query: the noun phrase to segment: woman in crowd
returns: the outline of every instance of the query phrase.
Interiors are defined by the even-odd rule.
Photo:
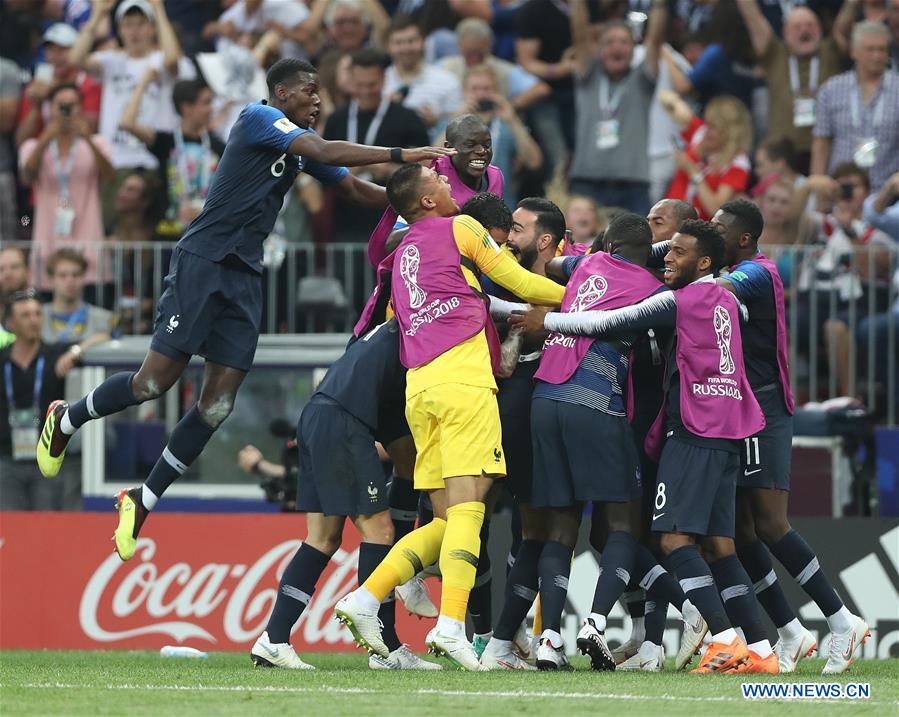
[[[701,118],[695,115],[688,105],[674,91],[666,91],[659,94],[662,105],[682,129],[682,137],[687,149],[677,151],[674,156],[678,168],[668,192],[667,197],[692,202],[701,219],[708,221],[723,203],[745,192],[749,183],[751,168],[748,153],[752,145],[752,129],[750,115],[744,104],[734,97],[721,95],[709,102]]]

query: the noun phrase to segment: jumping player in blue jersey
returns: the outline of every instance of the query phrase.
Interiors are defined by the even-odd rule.
[[[272,230],[283,200],[300,171],[337,188],[359,204],[377,207],[386,205],[385,189],[352,175],[346,167],[389,162],[418,162],[455,152],[441,148],[404,149],[366,146],[344,141],[325,141],[312,128],[320,112],[317,73],[310,63],[290,57],[276,62],[267,74],[269,100],[251,104],[243,110],[231,132],[203,210],[175,247],[159,304],[151,346],[139,371],[116,373],[71,407],[62,401],[51,403],[37,449],[38,464],[45,478],[57,475],[70,437],[82,424],[161,396],[178,381],[193,354],[206,358],[203,384],[197,404],[180,419],[144,485],[118,493],[119,523],[114,536],[116,550],[122,560],[129,560],[135,552],[138,533],[160,496],[197,458],[214,433],[231,412],[237,391],[252,365],[260,329],[262,300],[262,243]]]

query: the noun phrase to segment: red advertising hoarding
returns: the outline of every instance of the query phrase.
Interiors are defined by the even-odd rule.
[[[134,557],[125,564],[113,551],[111,536],[115,526],[115,514],[39,513],[4,512],[0,514],[0,649],[20,648],[103,649],[153,649],[168,644],[184,644],[204,650],[247,650],[263,630],[275,600],[280,576],[305,535],[305,517],[298,515],[196,514],[155,514],[148,522]],[[349,524],[344,532],[344,543],[319,581],[317,590],[295,629],[292,641],[298,652],[355,650],[348,631],[333,618],[333,607],[340,598],[357,584],[358,532]],[[398,633],[402,640],[420,648],[433,621],[408,617],[398,604]]]

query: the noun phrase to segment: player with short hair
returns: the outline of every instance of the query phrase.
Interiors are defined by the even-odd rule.
[[[410,229],[392,256],[391,298],[400,328],[400,357],[407,369],[406,414],[416,445],[415,487],[428,491],[436,514],[433,520],[402,538],[361,588],[341,599],[334,611],[348,625],[361,646],[383,655],[387,652],[377,620],[378,606],[390,591],[439,558],[443,581],[440,618],[425,640],[430,650],[447,656],[465,670],[481,670],[478,658],[465,635],[464,620],[469,593],[474,581],[480,544],[479,535],[485,512],[484,499],[495,477],[506,474],[493,373],[499,367],[499,344],[477,276],[482,272],[501,286],[537,304],[553,304],[561,300],[562,289],[549,280],[524,271],[471,217],[454,216],[458,210],[446,178],[429,169],[408,166],[398,169],[387,184],[390,204],[410,222]],[[370,301],[378,301],[378,288]]]
[[[763,218],[758,206],[746,200],[733,200],[722,205],[711,221],[724,238],[728,274],[717,282],[733,293],[749,310],[749,321],[741,330],[747,373],[752,389],[764,413],[766,424],[762,431],[745,439],[737,485],[737,553],[753,583],[757,598],[778,629],[779,640],[775,647],[781,673],[793,673],[799,660],[810,655],[817,645],[814,636],[802,625],[786,599],[772,566],[771,553],[776,557],[822,611],[832,632],[829,654],[823,675],[848,671],[853,655],[869,634],[867,623],[849,611],[828,581],[813,550],[790,524],[787,516],[792,446],[792,416],[794,404],[789,375],[786,318],[783,287],[776,265],[765,257],[757,245],[763,229]]]
[[[114,374],[77,403],[53,402],[36,450],[39,467],[45,478],[58,474],[70,436],[87,421],[107,416],[163,395],[180,377],[193,354],[206,358],[203,383],[198,402],[179,422],[143,486],[121,491],[116,499],[120,522],[114,534],[116,551],[124,561],[133,556],[142,525],[167,487],[186,471],[233,409],[236,393],[252,364],[260,329],[262,306],[262,243],[272,229],[285,196],[302,170],[361,203],[380,207],[386,202],[384,189],[352,175],[344,165],[352,166],[392,161],[417,161],[450,154],[452,150],[433,148],[403,150],[324,141],[312,128],[320,111],[317,72],[309,62],[288,57],[275,63],[266,74],[270,100],[251,104],[242,111],[230,135],[203,210],[175,247],[159,304],[155,330],[149,350],[139,371]]]
[[[658,327],[675,328],[668,351],[664,443],[659,464],[652,530],[661,534],[661,548],[687,596],[707,621],[713,639],[695,672],[706,673],[748,669],[753,672],[777,672],[777,660],[765,636],[749,578],[734,552],[734,506],[740,447],[737,442],[763,428],[765,419],[752,393],[743,365],[738,304],[731,294],[715,283],[715,276],[724,263],[724,242],[716,230],[706,222],[690,220],[681,223],[665,257],[665,284],[674,291],[659,293],[633,306],[614,310],[549,314],[545,320],[545,327],[568,334],[604,336]],[[732,626],[732,622],[743,628],[745,643]],[[662,443],[662,435],[653,432],[652,440]],[[751,648],[758,658],[747,664]]]

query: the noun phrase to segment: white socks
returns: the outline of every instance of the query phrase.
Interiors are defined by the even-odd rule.
[[[452,635],[457,636],[461,633],[462,639],[467,639],[465,633],[465,626],[463,622],[444,615],[439,615],[437,623],[437,630],[441,633],[448,636]]]
[[[605,616],[597,613],[591,612],[589,618],[593,620],[596,628],[600,633],[604,632],[606,628],[607,620]]]
[[[773,651],[769,641],[767,639],[747,645],[749,649],[761,658],[763,659],[771,655]]]
[[[64,413],[60,421],[59,425],[61,430],[63,434],[70,436],[74,434],[77,430],[72,424],[69,418],[67,409]]]
[[[543,639],[547,639],[554,648],[559,648],[563,645],[562,640],[560,633],[553,630],[546,629],[548,630],[544,630],[541,636]]]
[[[783,626],[776,629],[781,640],[790,641],[798,639],[802,636],[804,630],[802,625],[798,618],[795,618]]]
[[[835,633],[844,633],[848,631],[852,628],[852,613],[844,606],[834,614],[826,617],[830,630]]]
[[[725,644],[730,644],[737,636],[736,631],[732,628],[728,628],[728,629],[711,636],[712,642],[717,642]]]
[[[152,511],[155,507],[159,498],[144,484],[141,490],[141,501],[143,505],[148,511]]]
[[[374,595],[363,586],[360,586],[355,592],[355,596],[361,607],[367,611],[376,612],[379,610],[381,604]]]

